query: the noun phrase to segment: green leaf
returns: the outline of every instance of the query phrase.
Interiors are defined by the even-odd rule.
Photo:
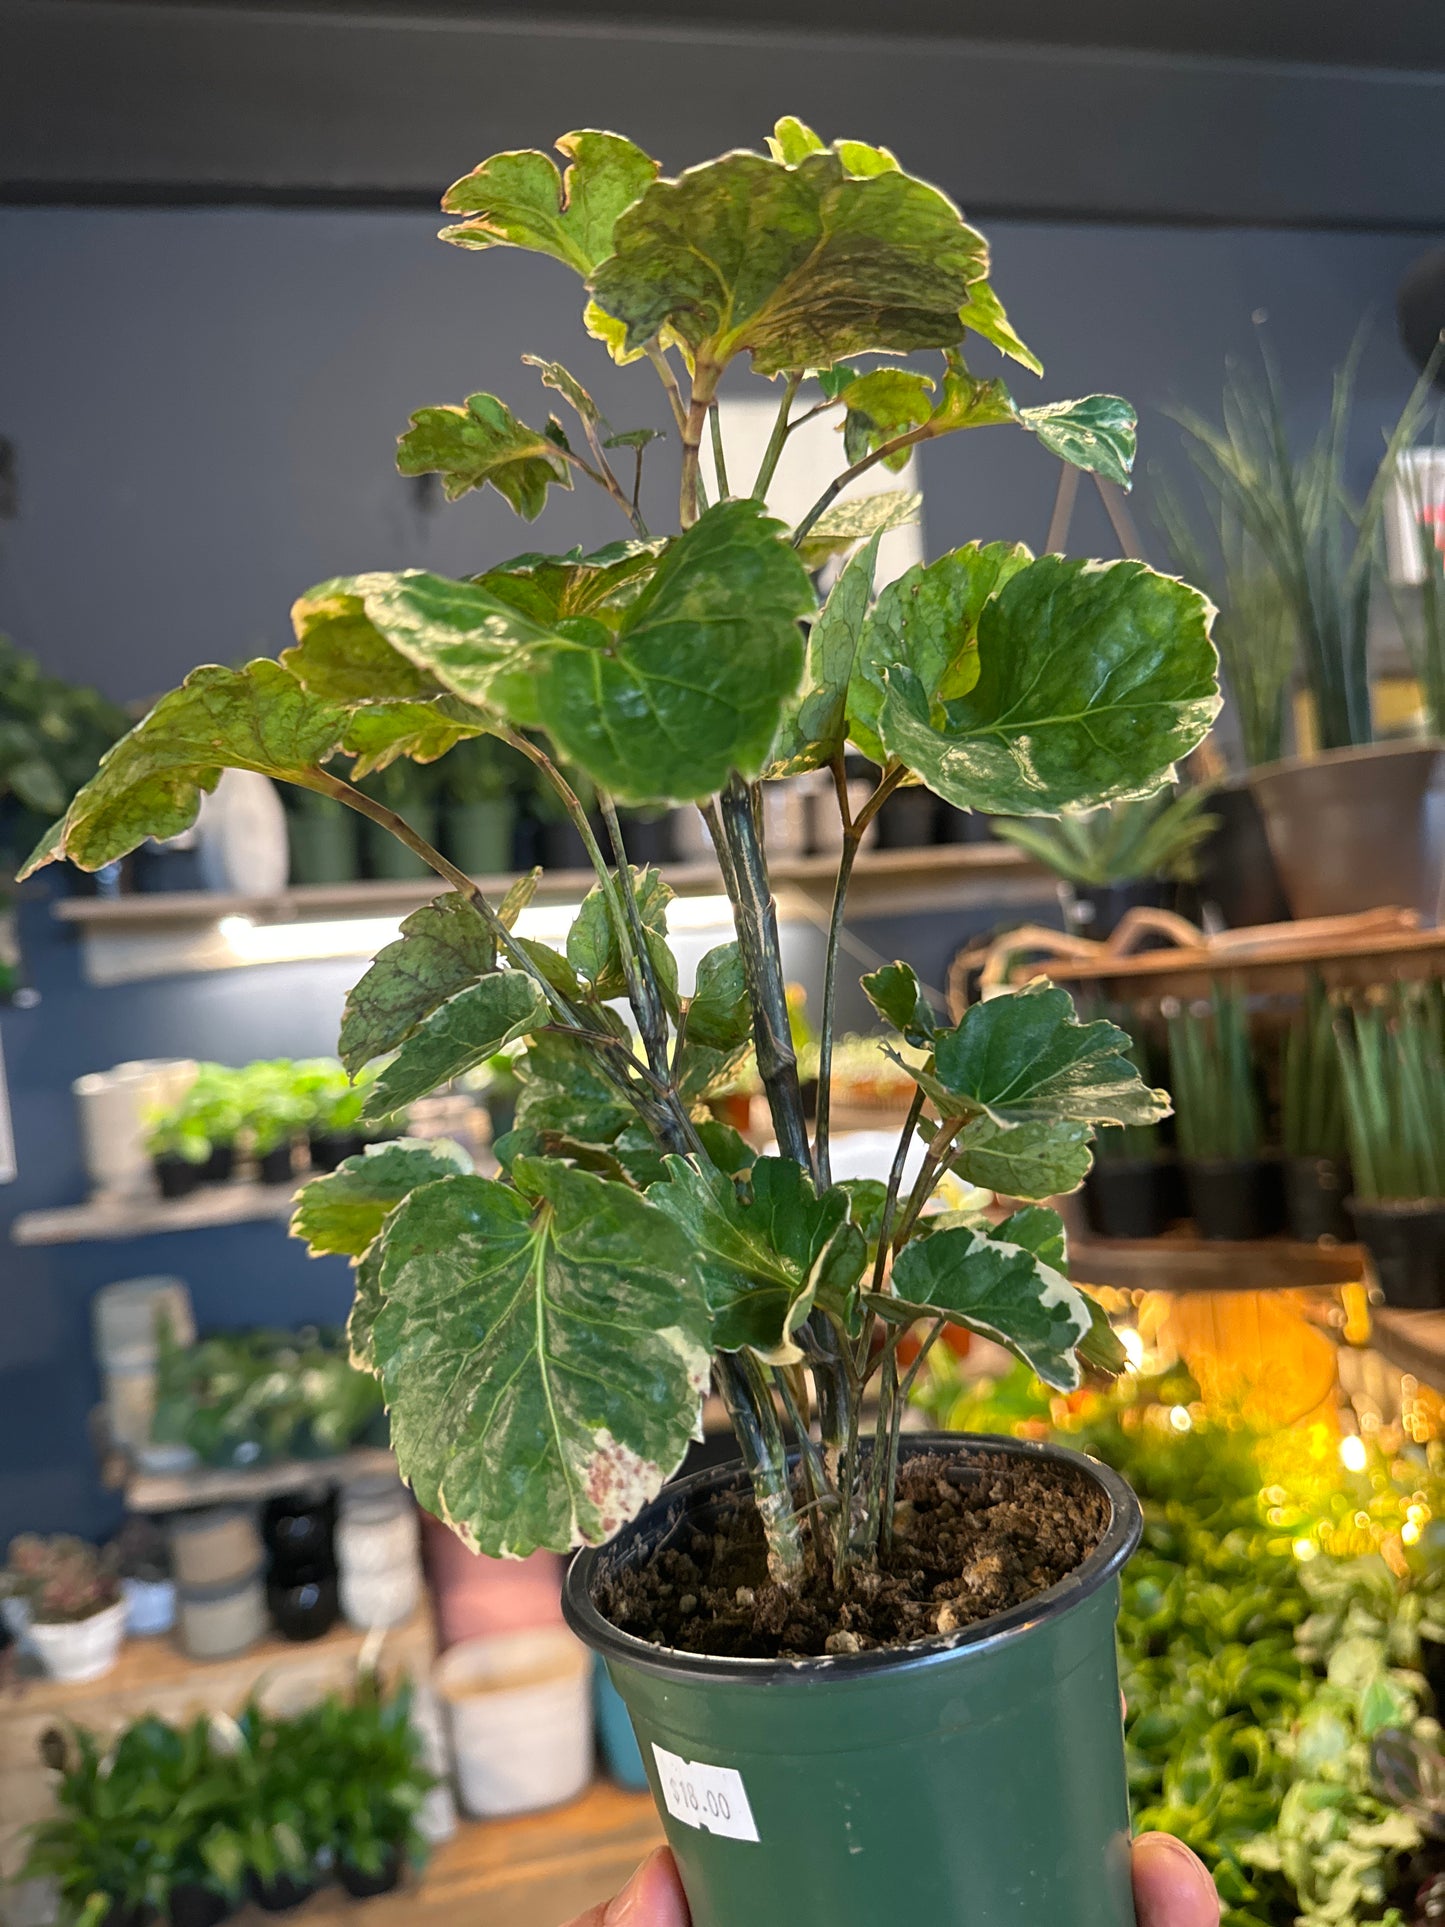
[[[664,543],[618,542],[585,556],[578,548],[563,556],[534,555],[520,556],[474,579],[475,585],[542,625],[552,626],[562,618],[595,615],[615,630],[626,604],[634,599],[653,572]]]
[[[365,595],[371,586],[391,583],[392,576],[376,574],[330,580],[308,591],[292,606],[291,619],[298,643],[282,652],[281,663],[313,694],[345,704],[424,700],[441,694],[441,687],[433,677],[406,659],[382,636],[365,612]]]
[[[716,1169],[733,1177],[746,1177],[756,1160],[757,1153],[744,1137],[733,1127],[714,1119],[705,1119],[698,1122],[694,1127],[708,1157]]]
[[[905,962],[894,961],[863,977],[860,985],[880,1016],[902,1034],[906,1042],[918,1048],[931,1048],[937,1024],[932,1008],[922,991],[915,973]]]
[[[594,995],[604,1000],[625,996],[628,988],[621,943],[600,883],[590,889],[567,935],[567,958],[570,965],[590,987]],[[651,959],[665,1005],[675,1010],[677,1002],[677,965],[667,941],[667,909],[675,894],[656,868],[632,868],[633,888]],[[622,883],[618,877],[614,883],[620,899]]]
[[[893,168],[858,179],[836,151],[805,153],[795,164],[739,152],[650,187],[616,223],[613,257],[600,265],[590,281],[596,303],[626,325],[625,348],[633,351],[668,324],[687,345],[699,364],[718,368],[746,348],[759,375],[827,366],[858,351],[901,352],[954,345],[960,334],[960,311],[987,270],[987,247],[943,194]]]
[[[655,1496],[700,1428],[700,1405],[708,1380],[709,1316],[689,1241],[663,1212],[627,1187],[557,1163],[519,1156],[511,1169],[520,1191],[477,1177],[449,1177],[415,1191],[392,1217],[382,1241],[382,1303],[373,1337],[399,1465],[423,1506],[448,1522],[470,1546],[496,1557],[603,1543]]]
[[[462,405],[442,405],[420,409],[410,417],[411,426],[398,442],[397,468],[402,475],[441,474],[448,501],[491,483],[523,519],[534,520],[544,507],[549,484],[571,489],[570,468],[552,438],[525,425],[495,396],[477,392]]]
[[[795,117],[785,116],[776,122],[773,135],[768,138],[767,145],[774,160],[794,165],[812,153],[824,151],[825,144],[815,132]]]
[[[356,758],[350,774],[353,782],[404,757],[420,763],[433,762],[461,741],[487,732],[488,720],[484,713],[452,696],[442,696],[428,702],[375,703],[356,708],[348,722],[341,748]]]
[[[336,750],[348,719],[346,710],[308,693],[278,662],[259,658],[238,671],[209,665],[193,671],[179,688],[166,694],[136,726],[104,755],[96,774],[76,795],[60,824],[51,831],[21,872],[22,878],[60,855],[90,871],[127,854],[148,837],[164,840],[190,827],[196,818],[202,794],[214,789],[223,768],[251,769],[273,778],[319,786],[320,768]]]
[[[969,1122],[957,1140],[949,1166],[967,1182],[1008,1197],[1040,1199],[1073,1192],[1083,1180],[1091,1164],[1092,1127],[1082,1122],[1039,1120],[1010,1127],[1001,1126],[986,1116]]]
[[[635,1111],[599,1069],[594,1052],[561,1035],[533,1038],[518,1067],[522,1083],[516,1110],[516,1127],[568,1136],[582,1142],[609,1144],[635,1120]]]
[[[749,1347],[770,1363],[794,1363],[802,1356],[792,1338],[821,1291],[829,1302],[841,1307],[847,1302],[864,1268],[863,1235],[847,1221],[848,1197],[837,1188],[818,1199],[801,1167],[786,1158],[758,1158],[750,1173],[751,1199],[741,1201],[731,1178],[718,1171],[698,1172],[679,1157],[666,1159],[667,1181],[650,1188],[648,1198],[676,1222],[702,1261],[704,1283],[713,1317],[713,1348],[729,1352]]]
[[[1015,1211],[997,1224],[987,1227],[986,1235],[998,1241],[1026,1249],[1055,1270],[1065,1271],[1067,1263],[1067,1237],[1063,1221],[1057,1212],[1035,1204],[1028,1204]]]
[[[1089,1309],[1091,1322],[1089,1331],[1077,1347],[1078,1358],[1085,1368],[1107,1378],[1119,1377],[1129,1365],[1128,1354],[1098,1300],[1087,1293],[1081,1293]]]
[[[1056,1390],[1076,1390],[1083,1377],[1076,1349],[1093,1326],[1088,1300],[1064,1276],[1029,1249],[958,1226],[909,1243],[893,1262],[892,1280],[898,1299],[868,1300],[891,1318],[940,1316],[1004,1345]]]
[[[1209,635],[1210,605],[1199,592],[1132,561],[1100,563],[1044,556],[1016,572],[984,606],[977,627],[977,679],[965,694],[940,696],[913,662],[883,668],[887,691],[876,726],[881,745],[954,806],[999,814],[1050,814],[1148,794],[1167,778],[1174,762],[1198,745],[1218,712],[1217,659]],[[866,632],[849,704],[867,724],[875,711],[878,656],[869,655]]]
[[[1105,1020],[1080,1024],[1067,991],[1044,983],[1033,983],[970,1007],[958,1026],[934,1039],[936,1080],[951,1096],[1003,1126],[1062,1120],[1098,1125],[1149,1124],[1169,1114],[1168,1094],[1145,1086],[1127,1055],[1132,1043],[1127,1033]]]
[[[571,163],[562,174],[548,156],[534,149],[496,154],[450,188],[442,200],[443,211],[472,217],[441,232],[442,238],[472,250],[507,244],[551,255],[586,277],[611,251],[615,220],[657,176],[659,166],[629,140],[611,133],[583,130],[562,136],[554,145]]]
[[[370,1088],[363,1117],[372,1121],[384,1118],[454,1079],[549,1018],[547,1005],[531,977],[513,970],[486,975],[428,1013],[399,1049],[398,1054]]]
[[[527,908],[535,896],[543,874],[542,866],[534,866],[530,871],[518,876],[506,893],[498,907],[498,920],[509,930],[513,930],[523,910]]]
[[[300,1190],[290,1225],[290,1235],[307,1243],[311,1255],[341,1254],[360,1259],[377,1238],[388,1215],[415,1187],[449,1174],[471,1172],[473,1163],[460,1146],[448,1140],[403,1139],[372,1147],[363,1154],[349,1157],[333,1172],[313,1178]]]
[[[724,1049],[715,1048],[685,1037],[678,1063],[676,1079],[679,1095],[687,1105],[694,1106],[735,1086],[738,1074],[749,1054],[750,1044],[743,1043]]]
[[[585,993],[581,979],[566,957],[540,940],[523,938],[518,940],[518,947],[523,952],[546,983],[565,997],[581,1000]]]
[[[480,913],[466,897],[454,892],[442,895],[404,918],[399,938],[381,951],[346,998],[338,1046],[342,1062],[353,1076],[367,1063],[399,1047],[429,1014],[464,988],[495,970],[496,958],[492,936]]]
[[[859,377],[841,393],[847,411],[844,422],[844,451],[851,465],[903,432],[927,421],[933,410],[934,380],[912,370],[884,367]],[[905,448],[886,458],[883,467],[896,471],[906,465],[911,451]]]
[[[812,527],[798,551],[808,570],[818,569],[833,556],[844,552],[866,538],[918,522],[923,498],[920,493],[895,489],[868,496],[844,498],[831,506]]]
[[[1136,416],[1130,404],[1118,396],[1095,395],[1080,399],[1018,410],[1018,418],[1052,454],[1081,469],[1094,471],[1126,490],[1130,487],[1136,447]]]
[[[523,363],[538,370],[543,383],[563,396],[580,418],[595,428],[603,419],[592,396],[562,364],[532,355],[522,355]]]
[[[750,499],[717,503],[668,549],[641,594],[625,611],[615,636],[596,624],[596,634],[547,654],[538,672],[537,695],[541,721],[563,754],[623,803],[703,800],[721,788],[732,770],[755,777],[767,763],[785,701],[798,687],[804,653],[796,619],[814,606],[806,571],[760,504]]]
[[[1043,365],[1015,333],[991,284],[984,279],[971,284],[961,319],[965,325],[1015,361],[1040,377],[1044,373]]]
[[[728,1054],[747,1044],[751,1037],[751,1009],[738,944],[732,940],[707,952],[698,964],[693,994],[688,1007],[686,1040]]]
[[[826,767],[843,747],[847,690],[871,595],[880,534],[876,533],[845,566],[809,632],[802,687],[786,705],[767,775],[774,778]]]
[[[979,624],[989,601],[1032,560],[1024,545],[970,543],[926,565],[917,564],[886,586],[862,628],[847,694],[848,734],[861,750],[880,765],[887,759],[879,734],[891,673],[902,666],[913,673],[927,697],[930,715],[942,723],[944,695],[964,693],[977,679]]]
[[[957,352],[951,350],[945,355],[946,367],[942,394],[927,423],[928,439],[956,431],[1018,421],[1018,411],[1011,395],[1001,380],[975,377]]]

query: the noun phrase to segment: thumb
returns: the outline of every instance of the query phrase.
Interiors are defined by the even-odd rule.
[[[690,1917],[677,1869],[670,1851],[664,1847],[656,1850],[644,1861],[629,1881],[611,1901],[592,1908],[572,1922],[568,1927],[690,1927]]]
[[[1219,1927],[1220,1903],[1213,1881],[1202,1862],[1178,1838],[1159,1832],[1143,1835],[1134,1842],[1132,1864],[1133,1887],[1138,1927]]]

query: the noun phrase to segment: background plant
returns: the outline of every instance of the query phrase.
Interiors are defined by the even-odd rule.
[[[1399,986],[1389,998],[1342,1015],[1337,1026],[1346,1125],[1356,1195],[1365,1203],[1445,1198],[1445,1006],[1440,985]]]
[[[1207,1161],[1257,1158],[1263,1146],[1263,1125],[1258,1073],[1246,1003],[1238,991],[1216,983],[1208,1009],[1183,1009],[1169,1021],[1170,1081],[1177,1113],[1176,1138],[1181,1154],[1189,1160]]]
[[[88,1619],[114,1605],[121,1595],[117,1572],[93,1545],[69,1535],[21,1534],[10,1542],[4,1574],[0,1576],[6,1594],[24,1601],[34,1622],[46,1624],[74,1623]]]
[[[582,277],[585,328],[616,359],[662,381],[679,447],[677,535],[655,536],[637,505],[646,435],[605,420],[584,383],[558,363],[531,362],[569,420],[534,429],[493,394],[418,410],[399,445],[403,473],[438,473],[449,497],[492,486],[527,520],[578,479],[607,492],[627,535],[595,555],[526,555],[463,582],[414,571],[335,579],[301,597],[284,659],[194,672],[117,749],[35,855],[92,865],[190,820],[218,765],[236,763],[345,801],[424,858],[448,889],[410,917],[349,997],[339,1051],[349,1071],[394,1053],[371,1088],[364,1116],[384,1116],[525,1038],[523,1089],[496,1180],[460,1171],[425,1146],[395,1147],[309,1185],[294,1226],[315,1251],[344,1251],[358,1266],[351,1350],[382,1382],[400,1463],[422,1503],[492,1554],[604,1541],[657,1493],[693,1437],[710,1376],[729,1406],[765,1525],[773,1580],[790,1587],[812,1567],[841,1585],[889,1539],[901,1403],[897,1345],[916,1321],[988,1331],[1061,1386],[1123,1359],[1097,1307],[1067,1282],[1061,1223],[1034,1205],[997,1226],[924,1215],[942,1171],[1022,1199],[1044,1199],[1082,1180],[1095,1126],[1152,1122],[1167,1108],[1120,1054],[1128,1040],[1109,1024],[1080,1025],[1066,992],[1035,984],[939,1026],[909,966],[892,963],[864,980],[877,1011],[912,1051],[913,1100],[882,1195],[832,1182],[829,1099],[840,938],[856,850],[879,807],[910,776],[958,808],[1047,817],[1151,795],[1207,730],[1219,706],[1205,600],[1134,561],[1095,564],[970,542],[872,595],[878,535],[914,509],[895,492],[838,505],[844,485],[941,435],[996,426],[1032,435],[1047,453],[1128,484],[1134,414],[1112,395],[1026,407],[963,358],[971,335],[1037,371],[990,283],[988,246],[947,198],[865,143],[833,143],[785,119],[762,154],[732,153],[671,181],[629,140],[588,131],[561,139],[566,175],[542,152],[494,157],[448,191],[446,239],[469,250],[525,246]],[[428,764],[465,737],[490,734],[530,761],[556,797],[598,877],[560,951],[516,933],[534,878],[494,905],[365,782],[403,758]],[[817,1128],[805,1115],[761,827],[761,778],[829,770],[840,804],[841,846],[820,1016]],[[667,883],[624,859],[618,807],[702,806],[732,905],[737,938],[706,955],[686,993],[666,937]],[[843,427],[839,474],[791,531],[767,515],[766,495],[787,437],[822,407]],[[758,474],[730,477],[715,403],[720,379],[744,354],[777,395],[776,424]],[[706,1110],[751,1045],[778,1151],[758,1160]],[[872,795],[850,803],[844,757],[850,742],[880,768]],[[820,611],[808,572],[832,554],[850,557]],[[489,1435],[477,1420],[506,1384],[510,1424]],[[704,437],[714,445],[721,499],[710,502],[699,465]],[[880,1389],[872,1458],[863,1447],[863,1396]],[[927,1144],[916,1181],[902,1179],[916,1134]],[[934,372],[875,359],[929,352]],[[787,1472],[788,1433],[801,1454],[801,1486]]]
[[[128,730],[130,718],[98,691],[46,675],[34,657],[22,653],[8,637],[0,636],[0,799],[9,796],[35,819],[46,821],[65,808],[67,800],[92,775],[104,752]]]
[[[338,1334],[312,1329],[279,1332],[264,1330],[214,1335],[191,1347],[177,1347],[164,1332],[161,1337],[153,1436],[159,1442],[188,1444],[206,1464],[247,1464],[336,1453],[357,1441],[381,1416],[381,1394],[373,1377],[352,1367]]]
[[[1407,503],[1421,578],[1417,597],[1407,599],[1402,591],[1395,591],[1397,613],[1420,687],[1427,726],[1432,737],[1445,737],[1445,553],[1441,550],[1439,526],[1430,512],[1435,505],[1426,498],[1425,471],[1405,458],[1399,461],[1395,471]],[[1429,448],[1438,458],[1441,448],[1438,416]]]
[[[1321,979],[1311,975],[1302,1009],[1293,1017],[1285,1036],[1281,1060],[1281,1135],[1284,1152],[1290,1157],[1342,1159],[1346,1153],[1346,1127],[1339,1052],[1335,1034],[1335,1010]]]
[[[1189,882],[1197,875],[1197,850],[1219,821],[1205,812],[1208,791],[1196,789],[1142,801],[1122,802],[1091,813],[1062,812],[1054,822],[996,820],[995,833],[1023,848],[1068,882],[1094,889],[1150,877]]]

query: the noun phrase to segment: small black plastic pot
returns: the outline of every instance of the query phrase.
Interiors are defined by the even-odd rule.
[[[1445,1200],[1364,1203],[1352,1197],[1347,1205],[1359,1239],[1369,1252],[1386,1305],[1406,1309],[1445,1309]]]
[[[236,1912],[236,1904],[231,1898],[214,1888],[199,1882],[183,1882],[172,1888],[167,1898],[166,1915],[170,1927],[218,1927]]]
[[[294,1175],[292,1146],[287,1140],[258,1157],[257,1164],[261,1182],[267,1184],[288,1183]]]
[[[1278,1234],[1285,1224],[1284,1190],[1279,1159],[1261,1158],[1183,1161],[1183,1171],[1190,1210],[1199,1235],[1205,1239],[1238,1241],[1258,1239]]]
[[[484,1100],[490,1124],[490,1139],[493,1144],[512,1130],[515,1124],[517,1098],[515,1093],[503,1094],[488,1094]]]
[[[234,1175],[235,1159],[234,1145],[230,1143],[214,1144],[206,1161],[200,1168],[201,1182],[206,1183],[225,1183],[230,1181]]]
[[[1132,1927],[1128,1807],[1114,1632],[1121,1568],[1138,1543],[1143,1521],[1135,1495],[1112,1470],[1057,1446],[968,1434],[904,1435],[903,1454],[939,1453],[957,1476],[982,1452],[1066,1464],[1106,1495],[1109,1520],[1099,1544],[1070,1576],[1028,1602],[967,1627],[890,1650],[801,1659],[713,1656],[654,1646],[611,1625],[594,1602],[599,1577],[650,1557],[689,1522],[704,1531],[740,1483],[736,1467],[716,1468],[670,1484],[609,1547],[582,1552],[569,1567],[562,1596],[567,1624],[602,1658],[631,1718],[651,1788],[686,1891],[694,1927],[796,1927],[797,1922],[866,1927],[883,1920],[967,1921],[971,1927],[1033,1927],[1050,1920],[1076,1927]]]
[[[1330,1157],[1286,1157],[1283,1167],[1287,1226],[1291,1237],[1311,1244],[1323,1241],[1349,1242],[1354,1234],[1345,1202],[1351,1188],[1348,1164]]]
[[[1105,1159],[1095,1164],[1084,1183],[1084,1206],[1090,1227],[1099,1237],[1125,1239],[1153,1238],[1161,1235],[1180,1212],[1177,1167],[1163,1158],[1133,1159]]]
[[[336,1170],[346,1158],[363,1153],[368,1140],[359,1133],[320,1133],[309,1136],[311,1164],[315,1170],[330,1172]]]
[[[334,1626],[339,1616],[338,1582],[335,1571],[328,1572],[318,1566],[277,1575],[273,1573],[267,1583],[267,1603],[276,1630],[286,1639],[299,1643],[321,1638]]]
[[[343,1856],[338,1859],[336,1870],[339,1882],[348,1894],[357,1899],[371,1898],[394,1890],[400,1882],[404,1863],[401,1847],[393,1845],[388,1851],[381,1869],[378,1873],[366,1873],[350,1865]]]
[[[1128,910],[1138,907],[1172,908],[1178,887],[1171,881],[1159,878],[1144,878],[1101,886],[1069,884],[1060,887],[1067,927],[1074,934],[1101,942],[1111,936]]]
[[[937,802],[931,791],[917,785],[895,790],[881,806],[877,815],[877,839],[879,847],[890,849],[913,849],[933,846],[935,841],[937,822]]]
[[[186,1196],[195,1191],[203,1181],[202,1175],[204,1167],[172,1154],[154,1157],[152,1161],[161,1197],[172,1200]]]
[[[263,1881],[253,1876],[250,1885],[251,1896],[261,1909],[270,1913],[288,1912],[300,1906],[320,1889],[323,1881],[315,1874],[304,1880],[283,1874],[270,1881]]]
[[[334,1545],[335,1499],[329,1487],[318,1486],[276,1497],[266,1504],[262,1517],[262,1536],[273,1560],[273,1577],[317,1570],[334,1571],[335,1562]]]

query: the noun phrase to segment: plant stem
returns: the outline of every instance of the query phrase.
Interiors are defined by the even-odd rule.
[[[683,450],[679,506],[679,517],[684,530],[692,526],[707,503],[699,471],[701,440],[721,371],[705,363],[699,363],[696,368],[689,405],[681,430]]]
[[[658,374],[668,399],[677,428],[681,431],[686,427],[687,412],[676,376],[659,341],[655,337],[646,344],[644,352]]]
[[[648,540],[648,531],[638,508],[637,492],[630,501],[608,460],[597,434],[595,424],[584,415],[579,416],[588,442],[601,474],[596,478],[613,498],[629,521],[639,539]],[[640,487],[640,463],[641,451],[639,450],[638,482]]]
[[[730,494],[718,404],[713,400],[708,411],[716,480],[720,499],[727,498]]]
[[[886,773],[854,821],[849,809],[842,751],[838,752],[831,767],[844,832],[827,939],[824,985],[820,1030],[820,1057],[814,1147],[819,1186],[825,1189],[831,1184],[830,1151],[831,1076],[838,964],[848,888],[862,837],[877,810],[904,777],[902,768]]]
[[[761,463],[750,492],[754,499],[764,501],[790,430],[789,417],[792,405],[802,378],[801,371],[787,376],[778,413]]]
[[[831,483],[795,529],[791,539],[794,547],[800,547],[810,531],[844,487],[881,461],[932,437],[934,431],[926,424],[894,437],[848,468]]]
[[[770,1578],[784,1588],[800,1583],[804,1570],[803,1548],[789,1480],[786,1445],[771,1393],[758,1362],[748,1352],[718,1354],[714,1362],[715,1380],[741,1448],[765,1534]]]
[[[755,1051],[779,1148],[813,1176],[813,1165],[789,1020],[775,909],[770,889],[754,798],[748,786],[735,774],[718,800],[721,832],[729,856],[723,870],[733,901],[741,958],[752,1004]]]
[[[613,849],[627,932],[636,959],[628,965],[629,989],[636,974],[634,1010],[652,1070],[663,1080],[669,1080],[666,1017],[646,933],[636,899],[635,882],[612,799],[599,795],[599,804]],[[618,934],[625,961],[628,956],[627,946]]]

